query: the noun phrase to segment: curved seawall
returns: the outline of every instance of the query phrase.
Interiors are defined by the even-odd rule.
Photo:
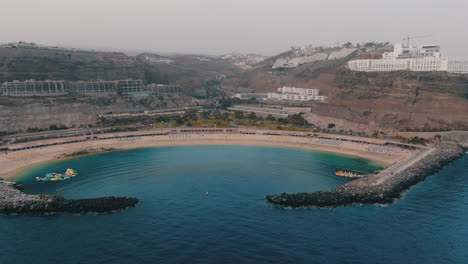
[[[463,156],[464,151],[460,146],[453,144],[446,143],[435,146],[435,148],[423,150],[419,153],[391,166],[377,175],[373,175],[350,182],[330,191],[319,191],[312,193],[306,193],[270,195],[266,197],[268,201],[279,205],[293,207],[303,207],[307,206],[326,207],[341,206],[357,204],[387,204],[392,202],[401,196],[402,192],[440,170],[443,167],[453,161]]]

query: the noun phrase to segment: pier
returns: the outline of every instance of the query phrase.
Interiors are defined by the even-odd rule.
[[[109,197],[82,199],[66,199],[52,195],[35,195],[27,194],[17,189],[18,186],[13,182],[0,180],[0,213],[5,214],[41,214],[67,212],[70,213],[105,213],[120,210],[129,207],[133,207],[139,202],[137,198],[119,197]]]
[[[399,198],[404,191],[423,180],[428,176],[434,174],[444,166],[464,155],[464,150],[458,145],[447,143],[442,143],[430,148],[426,148],[414,153],[406,158],[394,164],[378,174],[371,175],[345,184],[333,190],[308,193],[269,195],[265,198],[270,202],[279,205],[289,207],[305,207],[309,206],[324,207],[330,207],[351,205],[358,204],[388,204]]]

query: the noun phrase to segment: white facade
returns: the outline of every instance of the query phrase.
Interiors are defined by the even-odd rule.
[[[323,102],[326,100],[326,96],[323,96],[319,95],[319,90],[317,89],[298,88],[294,87],[289,87],[285,86],[277,89],[279,93],[268,93],[268,98],[282,100],[305,101],[314,100]]]
[[[370,72],[375,71],[398,71],[402,70],[415,71],[443,71],[459,73],[468,73],[468,58],[457,58],[453,59],[441,56],[440,47],[435,45],[428,45],[417,47],[410,46],[406,47],[400,44],[394,45],[394,52],[384,52],[382,59],[376,59],[354,60],[348,62],[349,70]]]
[[[281,100],[304,101],[314,100],[322,102],[326,101],[326,96],[319,95],[319,89],[311,89],[305,88],[289,87],[285,86],[278,89],[278,93],[242,93],[236,94],[232,97],[243,99],[249,99],[254,98],[258,100],[274,99]]]
[[[447,63],[447,70],[448,72],[459,73],[467,73],[468,71],[468,59],[466,58],[450,58]]]
[[[317,89],[315,89],[301,88],[282,86],[284,87],[278,88],[278,92],[282,93],[283,94],[290,93],[290,94],[309,95],[319,95],[319,90]]]
[[[268,98],[282,100],[304,101],[314,100],[323,102],[326,100],[326,96],[305,95],[295,94],[286,94],[272,93],[268,93]]]

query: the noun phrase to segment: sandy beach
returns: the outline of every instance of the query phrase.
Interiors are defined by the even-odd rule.
[[[6,153],[2,153],[0,157],[0,178],[8,180],[13,180],[21,175],[26,171],[36,166],[47,163],[65,159],[64,155],[75,153],[79,151],[86,151],[98,153],[100,150],[109,149],[119,150],[149,147],[156,147],[186,145],[254,145],[288,147],[319,151],[329,152],[338,154],[354,156],[371,160],[383,166],[388,166],[410,155],[408,151],[399,150],[389,153],[381,153],[368,150],[369,145],[360,143],[348,142],[341,142],[337,145],[327,145],[315,138],[310,138],[287,136],[259,135],[231,134],[177,134],[173,135],[151,136],[128,138],[125,140],[113,138],[113,139],[96,140],[24,150]]]

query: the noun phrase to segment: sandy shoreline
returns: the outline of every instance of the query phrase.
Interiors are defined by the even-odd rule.
[[[358,157],[370,160],[386,167],[408,156],[410,153],[404,151],[387,154],[376,152],[372,152],[367,150],[368,145],[364,144],[348,142],[344,142],[336,146],[318,144],[317,139],[287,136],[255,135],[231,134],[193,134],[189,135],[174,135],[137,137],[129,141],[121,141],[117,139],[112,139],[98,140],[60,145],[18,151],[6,154],[0,154],[0,178],[8,180],[13,180],[33,168],[47,163],[59,161],[76,157],[71,157],[63,158],[63,155],[74,153],[78,151],[95,151],[99,153],[98,149],[107,148],[118,150],[152,147],[177,146],[184,145],[253,145],[297,148],[310,150],[327,152]]]

